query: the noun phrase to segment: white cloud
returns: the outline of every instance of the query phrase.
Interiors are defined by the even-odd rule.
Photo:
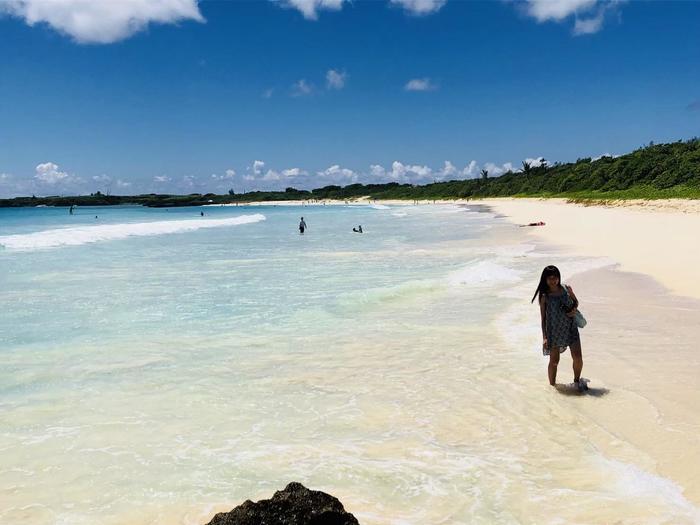
[[[8,173],[0,173],[0,198],[10,198],[18,196],[25,196],[32,193],[32,190],[26,180],[21,180]]]
[[[605,153],[603,154],[592,158],[591,161],[594,162],[601,159],[602,158],[616,158],[620,156],[619,154],[615,154]]]
[[[462,170],[449,161],[445,161],[440,169],[434,170],[428,166],[404,164],[398,161],[393,162],[390,170],[386,170],[383,166],[376,164],[370,166],[369,173],[362,177],[362,181],[371,183],[392,181],[401,183],[422,184],[438,181],[457,180],[479,177],[481,166],[473,159]],[[489,170],[490,175],[496,176],[513,169],[512,163],[506,163],[500,166],[493,163],[487,163],[484,167]]]
[[[269,169],[260,179],[260,180],[265,181],[278,181],[282,180],[282,175],[277,171]]]
[[[252,167],[247,168],[248,173],[244,174],[242,178],[246,182],[265,183],[270,183],[293,180],[307,176],[308,172],[300,168],[290,168],[279,171],[271,169],[264,170],[266,164],[264,161],[254,160]],[[275,185],[263,184],[268,189],[273,189]],[[234,170],[228,170],[235,174]]]
[[[479,167],[476,161],[472,160],[462,171],[463,178],[471,178],[477,175],[479,171]]]
[[[307,172],[299,168],[289,168],[291,169],[286,169],[281,172],[282,176],[289,178],[297,177],[308,174],[307,173]]]
[[[528,163],[531,167],[538,167],[543,166],[541,165],[547,161],[542,157],[538,157],[536,158],[526,158],[524,162]]]
[[[471,160],[463,169],[459,169],[449,161],[445,161],[443,167],[436,172],[433,172],[434,178],[438,181],[456,180],[480,177],[481,166],[475,160]],[[483,168],[488,170],[491,175],[497,176],[513,168],[511,163],[506,163],[501,166],[491,163],[487,163]]]
[[[27,180],[19,181],[15,184],[15,190],[25,192],[30,191],[40,193],[47,191],[58,193],[67,193],[78,194],[85,190],[85,179],[60,169],[58,165],[52,162],[38,164],[35,168],[35,173],[33,177]]]
[[[560,21],[571,15],[588,10],[596,5],[599,0],[526,0],[527,4],[527,13],[539,22],[543,22],[551,20]]]
[[[489,162],[488,162],[484,165],[483,169],[487,170],[490,175],[498,175],[504,172],[504,170],[500,167],[493,163]]]
[[[540,23],[550,21],[560,22],[571,16],[575,17],[573,32],[575,36],[597,33],[603,26],[606,14],[610,10],[627,0],[526,0],[525,7],[525,13],[534,18]]]
[[[198,0],[3,0],[0,4],[0,13],[4,12],[23,19],[30,26],[45,23],[57,31],[70,36],[77,42],[107,44],[127,38],[136,33],[145,29],[149,23],[175,23],[186,20],[205,22],[198,8]]]
[[[61,182],[68,182],[71,178],[67,172],[60,171],[57,164],[50,162],[46,162],[36,166],[34,178],[40,182],[50,184],[52,185]]]
[[[391,4],[399,5],[411,14],[420,16],[423,15],[427,15],[438,11],[445,5],[447,0],[390,0]]]
[[[459,171],[450,161],[445,161],[442,169],[437,172],[437,178],[440,180],[447,180],[455,178],[456,175],[458,175]]]
[[[160,175],[162,176],[154,176],[153,181],[153,182],[158,183],[166,183],[171,181],[171,178],[165,175]]]
[[[408,81],[404,87],[405,91],[431,91],[437,89],[437,85],[434,84],[430,79],[426,77],[427,78],[412,79]]]
[[[604,14],[605,13],[601,12],[595,16],[591,18],[583,19],[576,19],[573,31],[574,35],[580,35],[593,34],[598,32],[602,27],[604,19]]]
[[[280,181],[292,179],[303,176],[309,173],[299,168],[290,168],[279,171],[274,170],[270,169],[261,177],[257,179],[268,182],[273,181]]]
[[[347,74],[346,72],[340,72],[332,69],[327,71],[326,76],[326,84],[328,89],[334,89],[341,90],[345,85]]]
[[[514,167],[513,167],[512,163],[508,162],[501,165],[497,165],[491,162],[487,162],[484,167],[488,172],[490,176],[499,176],[506,172],[510,171],[514,171]]]
[[[338,165],[333,165],[322,171],[317,172],[318,176],[326,180],[326,182],[332,182],[340,184],[348,184],[357,182],[359,177],[357,173],[352,170],[347,168],[343,168]]]
[[[265,162],[259,160],[255,160],[253,163],[253,168],[252,166],[253,174],[256,175],[260,175],[265,165]]]
[[[389,175],[392,178],[398,181],[402,181],[409,182],[409,180],[422,179],[430,178],[432,171],[428,166],[412,165],[405,165],[397,160],[392,163],[392,170]]]
[[[270,99],[273,95],[274,91],[274,88],[269,88],[262,92],[262,97],[266,99]]]
[[[433,181],[433,170],[427,166],[404,164],[399,161],[394,161],[391,166],[391,170],[387,171],[382,165],[372,165],[369,172],[380,181],[389,181],[403,183],[416,183]]]
[[[308,20],[317,20],[321,10],[336,11],[342,9],[343,5],[351,0],[270,0],[284,7],[293,8],[301,12],[304,17]],[[390,3],[401,7],[411,14],[419,16],[423,15],[427,15],[438,11],[446,4],[447,0],[390,0]]]
[[[100,191],[108,191],[110,186],[115,184],[119,188],[131,187],[132,183],[119,179],[115,180],[111,177],[105,174],[96,175],[85,179],[61,169],[56,163],[46,162],[36,166],[34,176],[21,178],[4,173],[0,173],[0,195],[23,196],[34,194],[39,195],[51,194],[80,195],[95,191],[95,184],[102,185]]]
[[[107,184],[111,182],[111,177],[105,174],[100,174],[102,175],[97,175],[92,177],[92,179],[96,182],[103,184]]]
[[[375,177],[379,178],[383,178],[384,177],[386,173],[384,168],[380,165],[371,165],[370,168],[370,174]]]
[[[182,177],[181,184],[184,187],[188,189],[193,189],[196,185],[196,180],[195,176],[191,175],[186,175]]]
[[[236,175],[236,173],[234,169],[227,169],[224,174],[220,175],[216,174],[212,174],[211,177],[212,179],[221,181],[234,179]]]
[[[309,83],[304,79],[300,79],[300,80],[293,84],[291,88],[291,96],[296,97],[306,96],[311,94],[313,90],[313,85]]]
[[[340,10],[345,0],[280,0],[280,4],[285,7],[290,7],[299,10],[306,19],[311,20],[316,20],[318,17],[318,11],[323,10]]]

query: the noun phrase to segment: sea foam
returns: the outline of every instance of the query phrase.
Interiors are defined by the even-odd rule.
[[[243,225],[263,221],[266,217],[261,214],[254,214],[222,219],[196,219],[131,223],[124,223],[62,228],[45,230],[31,233],[0,236],[0,245],[9,250],[18,251],[28,251],[65,246],[74,246],[103,241],[118,240],[136,236],[153,236],[167,234],[189,232],[205,228],[210,228]]]
[[[670,515],[685,517],[695,523],[700,522],[700,509],[687,499],[683,493],[683,488],[670,479],[650,473],[632,464],[612,459],[602,457],[597,461],[612,474],[611,481],[614,493],[619,497],[626,500],[633,499],[638,499],[659,504],[662,508],[668,509]],[[650,519],[648,523],[666,523],[666,519],[655,521]]]
[[[504,266],[492,261],[484,260],[468,266],[449,275],[448,279],[449,285],[492,285],[505,282],[512,283],[520,281],[523,272]]]

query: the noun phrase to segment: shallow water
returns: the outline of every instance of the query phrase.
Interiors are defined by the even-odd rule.
[[[620,461],[638,452],[622,441],[615,457],[596,445],[607,429],[594,427],[575,408],[579,402],[605,402],[613,397],[555,396],[546,384],[539,342],[538,311],[528,303],[541,268],[552,259],[526,242],[517,228],[482,210],[445,206],[267,207],[207,207],[203,219],[196,208],[158,210],[135,207],[79,209],[73,217],[64,209],[0,210],[0,423],[0,523],[75,524],[205,523],[214,511],[266,496],[293,480],[336,495],[364,524],[445,523],[697,523],[700,515],[675,483],[655,474],[652,460]],[[557,257],[565,276],[610,264],[610,260]],[[295,229],[302,214],[310,228],[303,237]],[[561,382],[570,373],[564,360]],[[362,223],[364,235],[350,231]]]

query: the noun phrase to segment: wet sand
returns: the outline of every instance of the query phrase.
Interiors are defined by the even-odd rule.
[[[700,418],[697,408],[700,404],[700,355],[696,346],[700,333],[700,300],[668,294],[662,286],[648,276],[607,269],[589,271],[570,280],[581,296],[581,309],[590,323],[581,330],[584,356],[584,376],[592,379],[591,386],[608,392],[603,398],[593,400],[588,396],[571,398],[572,406],[587,423],[583,431],[593,445],[599,447],[611,456],[656,473],[679,484],[685,497],[696,505],[700,503]],[[571,360],[567,355],[560,365],[560,380],[568,379]]]

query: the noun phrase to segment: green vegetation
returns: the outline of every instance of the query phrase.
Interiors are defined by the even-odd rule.
[[[136,204],[155,207],[170,207],[245,202],[321,199],[350,199],[366,196],[376,199],[430,200],[437,199],[463,199],[489,197],[563,197],[578,201],[633,199],[679,198],[700,199],[700,139],[696,139],[648,146],[619,157],[603,157],[594,161],[589,158],[579,159],[573,163],[533,166],[523,161],[521,171],[505,173],[498,177],[489,176],[488,171],[482,170],[480,178],[436,183],[419,186],[398,183],[339,186],[328,186],[310,191],[288,188],[283,192],[251,192],[237,195],[232,189],[225,195],[214,194],[113,196],[97,193],[89,196],[0,199],[0,206],[48,206]]]

